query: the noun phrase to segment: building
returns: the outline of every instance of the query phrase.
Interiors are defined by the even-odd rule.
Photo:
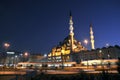
[[[114,46],[105,47],[101,48],[98,48],[94,50],[81,51],[77,53],[75,53],[72,55],[73,59],[73,61],[78,62],[76,63],[80,63],[82,61],[94,60],[98,60],[103,59],[103,60],[108,59],[118,59],[119,56],[120,58],[120,47],[116,45]]]

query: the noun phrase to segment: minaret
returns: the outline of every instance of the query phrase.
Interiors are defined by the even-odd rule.
[[[71,11],[70,13],[70,19],[69,23],[70,27],[69,26],[70,33],[69,34],[71,38],[71,51],[73,51],[73,46],[74,42],[73,44],[74,39],[73,41],[74,35],[73,29],[74,30],[72,18]]]
[[[91,49],[95,49],[94,42],[94,37],[92,28],[92,24],[90,24],[90,35],[91,45]]]

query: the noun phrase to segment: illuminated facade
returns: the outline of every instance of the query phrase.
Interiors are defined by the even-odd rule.
[[[6,66],[10,66],[8,67],[14,66],[19,62],[23,61],[23,56],[22,58],[21,52],[13,51],[14,50],[9,50],[5,52],[1,52],[0,55],[0,64]]]
[[[72,18],[71,13],[70,14],[70,19],[69,23],[70,27],[69,28],[70,32],[68,36],[61,42],[56,46],[52,48],[52,49],[48,56],[48,60],[54,62],[61,62],[61,61],[65,62],[72,61],[72,54],[75,53],[86,50],[88,50],[80,44],[82,43],[78,41],[74,38],[74,34],[73,30],[74,30]]]

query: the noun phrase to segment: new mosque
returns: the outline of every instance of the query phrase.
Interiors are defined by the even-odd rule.
[[[71,56],[73,53],[77,53],[81,51],[86,51],[87,49],[83,46],[82,46],[81,42],[76,40],[74,37],[74,31],[72,30],[74,30],[72,18],[72,16],[70,13],[70,18],[69,25],[70,25],[69,29],[70,31],[68,36],[61,42],[55,47],[53,48],[52,49],[49,55],[48,56],[49,60],[52,60],[57,62],[61,61],[61,57],[64,62],[72,61]],[[93,35],[91,38],[93,39]],[[94,33],[92,32],[91,32],[92,34]],[[92,28],[91,29],[92,31]],[[94,47],[94,44],[93,45]]]
[[[87,48],[86,48],[82,45],[80,41],[76,40],[74,36],[74,30],[72,16],[70,12],[70,15],[69,26],[70,24],[69,29],[70,31],[68,36],[61,42],[55,47],[52,48],[50,54],[49,52],[48,59],[49,61],[53,61],[60,62],[62,59],[64,62],[73,61],[73,55],[77,53],[77,54],[84,51],[84,52],[87,51]],[[90,32],[91,46],[92,50],[96,49],[95,48],[94,43],[94,37],[92,27],[92,25],[90,25]]]

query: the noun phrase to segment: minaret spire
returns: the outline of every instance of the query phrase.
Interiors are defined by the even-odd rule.
[[[92,24],[90,24],[90,35],[91,45],[91,49],[95,49],[94,41],[94,37],[93,33]]]
[[[71,11],[70,12],[70,19],[69,23],[70,27],[69,26],[70,33],[69,33],[71,37],[71,49],[73,52],[73,42],[74,34],[73,30],[74,30],[72,18]]]

